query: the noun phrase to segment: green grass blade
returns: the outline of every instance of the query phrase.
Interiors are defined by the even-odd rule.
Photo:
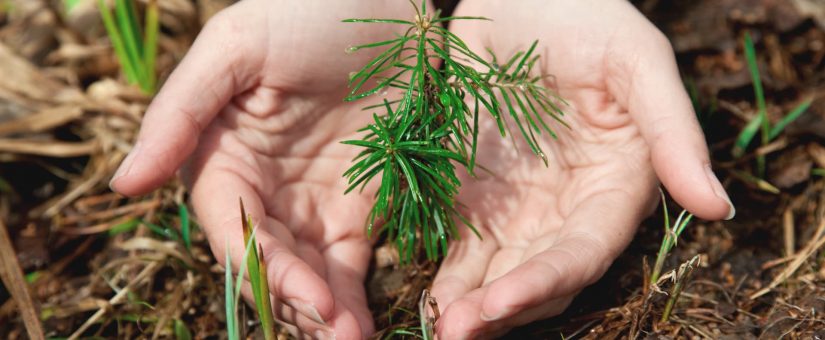
[[[770,123],[767,118],[767,113],[765,97],[758,66],[755,48],[750,33],[746,32],[744,40],[744,49],[746,60],[753,83],[754,95],[757,102],[758,115],[750,121],[740,133],[736,140],[732,154],[736,157],[741,157],[755,136],[757,132],[761,130],[762,136],[762,145],[767,145],[770,141]],[[758,164],[764,164],[764,160],[760,159]],[[762,171],[763,166],[760,166],[760,174]]]
[[[746,31],[744,47],[746,59],[753,83],[754,92],[757,103],[757,107],[759,111],[759,115],[762,116],[762,142],[764,146],[769,143],[769,137],[770,123],[767,118],[766,102],[759,69],[754,45],[750,33]]]
[[[120,63],[127,80],[130,83],[135,83],[138,79],[133,65],[130,61],[120,32],[113,16],[110,10],[106,5],[104,0],[98,0],[98,6],[104,26],[111,42],[116,55]]]
[[[740,132],[736,140],[733,151],[732,153],[734,157],[741,157],[756,134],[759,130],[762,123],[763,115],[756,115]]]
[[[136,0],[115,0],[119,2],[124,1],[126,4],[126,9],[129,27],[133,33],[138,55],[143,55],[143,45],[140,36],[141,29],[138,23],[137,9],[135,4]]]
[[[65,0],[65,12],[68,13],[72,11],[81,1],[82,0]]]
[[[141,53],[139,47],[139,42],[140,38],[131,23],[133,19],[130,16],[130,6],[126,0],[115,0],[115,23],[117,26],[124,44],[127,59],[135,71],[135,80],[138,84],[142,84],[145,80],[145,71],[142,66],[141,57]]]
[[[174,332],[176,340],[192,340],[192,335],[185,323],[179,319],[174,319]]]
[[[255,304],[259,311],[263,306],[263,300],[260,294],[261,291],[262,281],[266,279],[260,277],[260,266],[258,252],[253,249],[246,248],[245,251],[254,251],[253,256],[248,256],[246,260],[247,270]],[[247,247],[255,247],[256,243],[255,237],[251,236],[247,242]]]
[[[242,218],[242,229],[245,245],[244,257],[255,304],[267,340],[274,338],[274,331],[272,317],[272,309],[269,294],[268,282],[262,249],[256,240],[255,234],[256,230],[253,226],[251,216],[247,215],[241,198],[239,200],[240,209]],[[251,251],[253,256],[248,256]]]
[[[235,280],[235,284],[233,294],[234,294],[233,311],[234,315],[237,315],[237,310],[240,302],[241,292],[241,287],[244,280],[245,270],[248,267],[241,264],[247,263],[247,262],[252,249],[255,249],[251,242],[254,241],[257,228],[252,230],[249,242],[246,243],[244,253],[241,260],[238,273]],[[252,253],[256,253],[253,250]]]
[[[665,233],[667,233],[671,230],[670,225],[670,220],[669,211],[668,209],[666,197],[663,190],[662,191],[661,186],[659,189],[660,193],[660,197],[663,208]]]
[[[120,223],[109,229],[108,234],[110,237],[113,236],[134,230],[140,223],[140,219],[135,219],[133,218],[121,223]]]
[[[140,223],[147,227],[151,231],[170,240],[175,241],[179,240],[178,236],[174,229],[163,226],[157,225],[144,220],[140,220]]]
[[[144,40],[143,45],[143,60],[146,82],[143,88],[145,92],[150,94],[155,92],[157,85],[156,66],[159,24],[159,12],[156,0],[150,0],[146,7]]]
[[[237,332],[237,323],[235,319],[235,309],[234,305],[235,297],[234,297],[232,269],[231,261],[229,239],[226,240],[225,267],[225,309],[226,317],[227,335],[230,340],[239,340],[239,335]]]
[[[694,215],[690,213],[687,210],[683,210],[678,217],[674,227],[675,229],[674,233],[676,238],[673,243],[676,244],[678,238],[687,226],[691,221],[693,219]]]
[[[179,215],[181,226],[181,236],[184,242],[186,249],[191,251],[191,244],[192,246],[191,237],[191,223],[188,210],[185,204],[179,204]]]
[[[797,119],[805,112],[808,110],[812,103],[812,100],[807,100],[795,108],[780,120],[777,124],[772,127],[770,131],[769,138],[771,140],[775,139],[786,127],[788,125]]]
[[[259,265],[259,270],[258,275],[261,279],[261,283],[258,295],[261,295],[261,302],[257,307],[265,340],[272,340],[276,339],[274,321],[270,296],[268,281],[267,265],[263,255],[263,248],[259,245],[257,254]]]

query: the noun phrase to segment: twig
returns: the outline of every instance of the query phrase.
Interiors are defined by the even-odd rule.
[[[151,262],[128,284],[124,288],[119,291],[108,301],[108,305],[113,305],[122,301],[128,294],[134,286],[147,277],[155,272],[159,267],[159,262]],[[80,336],[92,325],[105,315],[107,308],[101,308],[94,314],[69,337],[68,340],[72,340],[76,339]]]
[[[43,331],[29,291],[28,285],[24,279],[23,274],[18,262],[11,240],[4,222],[0,219],[0,277],[10,293],[20,310],[29,338],[36,340],[40,340],[44,339]]]

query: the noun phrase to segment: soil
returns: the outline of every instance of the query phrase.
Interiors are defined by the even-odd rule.
[[[601,280],[584,290],[564,314],[513,330],[507,337],[520,339],[703,338],[726,339],[825,339],[825,180],[825,2],[818,0],[713,0],[679,1],[638,0],[633,3],[669,37],[710,148],[714,165],[738,210],[735,220],[722,222],[694,221],[680,239],[663,267],[669,272],[697,255],[700,263],[682,283],[683,289],[668,321],[659,322],[674,283],[665,279],[654,288],[647,284],[648,262],[653,262],[664,234],[661,208],[640,226],[637,237]],[[82,335],[101,338],[175,337],[175,324],[183,324],[195,338],[225,338],[222,292],[223,269],[213,260],[205,237],[196,227],[189,247],[168,237],[181,229],[180,206],[186,203],[186,192],[176,181],[145,197],[128,199],[109,192],[108,180],[132,143],[149,99],[119,78],[119,68],[93,6],[65,15],[60,1],[0,0],[0,218],[8,231],[47,337],[66,337],[103,310]],[[377,245],[376,258],[366,283],[379,337],[399,328],[417,327],[420,292],[430,284],[438,264],[395,266],[391,250]],[[207,18],[232,1],[226,0],[161,0],[160,80],[165,78],[184,53]],[[730,154],[739,131],[758,113],[742,45],[746,31],[755,41],[770,120],[776,122],[802,102],[812,100],[810,108],[769,145],[752,147],[739,159]],[[0,338],[27,338],[19,308],[5,285],[0,287]],[[759,180],[755,158],[765,155],[768,174]],[[157,233],[142,225],[128,226],[136,217],[160,227]],[[449,13],[455,1],[435,1]],[[149,269],[141,262],[148,257],[161,265]],[[129,294],[118,300],[115,291],[129,286]],[[256,336],[256,323],[248,322],[249,335]],[[244,320],[255,318],[247,308]]]

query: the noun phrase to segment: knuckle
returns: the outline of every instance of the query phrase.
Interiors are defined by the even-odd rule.
[[[239,30],[240,26],[238,21],[233,19],[230,12],[226,11],[221,11],[209,19],[204,26],[202,30],[202,34],[206,34],[222,36],[230,36],[235,33],[240,33]]]
[[[208,41],[211,48],[219,50],[226,59],[230,61],[242,56],[245,38],[250,33],[244,20],[238,20],[225,10],[210,18],[204,26],[199,36],[199,40]]]
[[[665,34],[661,31],[657,29],[653,29],[651,42],[656,48],[665,50],[669,52],[673,50],[673,47],[671,42]]]

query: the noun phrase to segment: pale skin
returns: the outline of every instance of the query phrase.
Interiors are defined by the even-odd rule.
[[[482,241],[468,234],[453,244],[431,287],[443,314],[435,327],[441,339],[492,337],[514,327],[561,313],[581,289],[598,279],[631,239],[639,222],[656,206],[659,181],[680,204],[703,219],[732,218],[733,206],[710,168],[707,147],[678,74],[672,51],[665,37],[627,2],[620,0],[523,0],[517,2],[462,0],[454,15],[490,16],[495,22],[460,21],[450,28],[478,52],[489,46],[502,59],[538,38],[544,73],[554,76],[548,80],[570,104],[565,119],[573,128],[557,127],[560,139],[543,141],[550,160],[547,167],[520,144],[518,154],[508,138],[502,140],[488,119],[482,122],[479,162],[495,172],[465,179],[459,199],[484,237]],[[387,39],[398,26],[343,24],[339,20],[352,17],[411,18],[415,15],[407,1],[281,1],[246,0],[226,10],[210,21],[148,109],[135,147],[110,183],[115,191],[131,196],[148,193],[180,171],[217,260],[223,262],[228,243],[234,265],[240,262],[242,243],[237,197],[242,197],[256,224],[267,262],[277,317],[297,336],[346,339],[364,338],[374,331],[363,284],[373,247],[364,235],[364,219],[372,203],[371,191],[343,196],[345,182],[341,175],[359,149],[338,142],[358,137],[355,131],[370,119],[359,107],[369,103],[344,103],[347,75],[367,62],[375,52],[343,53],[348,46]]]

